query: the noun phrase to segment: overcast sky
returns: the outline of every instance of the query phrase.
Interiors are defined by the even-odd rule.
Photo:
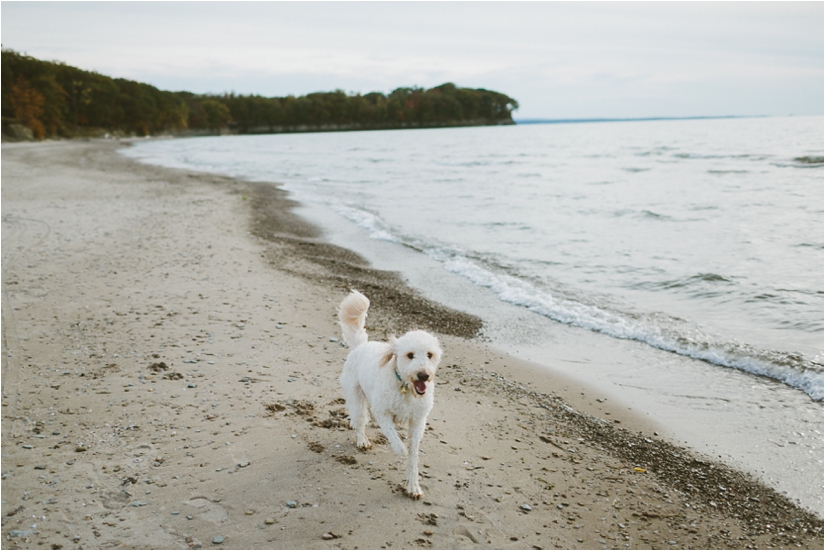
[[[349,92],[389,91],[400,86],[430,87],[449,81],[464,87],[483,87],[508,94],[522,105],[514,118],[585,118],[612,117],[823,114],[823,2],[694,3],[500,2],[331,2],[1,2],[2,47],[109,75],[143,81],[165,90],[281,96],[339,89]]]

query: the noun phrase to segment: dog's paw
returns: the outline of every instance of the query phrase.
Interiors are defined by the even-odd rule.
[[[423,497],[423,493],[420,488],[419,486],[417,489],[413,489],[407,488],[406,491],[406,495],[411,498],[415,500],[419,500]]]
[[[362,450],[367,450],[371,449],[373,445],[372,444],[369,439],[365,438],[367,437],[361,438],[359,437],[357,441],[357,447]]]

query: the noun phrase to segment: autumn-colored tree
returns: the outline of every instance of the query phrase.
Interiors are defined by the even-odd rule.
[[[26,79],[22,75],[17,78],[15,83],[12,87],[10,100],[14,110],[15,117],[19,120],[26,126],[31,129],[35,137],[42,138],[46,135],[46,130],[40,118],[43,114],[45,100],[42,94],[31,87]]]

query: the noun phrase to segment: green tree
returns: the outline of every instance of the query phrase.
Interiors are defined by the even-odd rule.
[[[220,102],[214,99],[207,99],[201,102],[204,112],[205,122],[208,128],[215,130],[226,127],[232,119],[231,118],[231,114],[227,106]]]
[[[5,49],[2,53],[2,113],[4,125],[15,121],[30,127],[35,136],[58,135],[67,136],[114,130],[143,135],[187,129],[216,130],[228,127],[240,133],[253,132],[311,130],[330,126],[364,128],[383,128],[456,124],[498,124],[512,121],[511,112],[519,107],[516,101],[501,93],[483,89],[460,88],[451,81],[427,90],[419,87],[399,87],[387,95],[379,92],[349,95],[341,90],[314,93],[299,97],[268,98],[256,95],[198,95],[187,92],[166,92],[144,83],[112,78],[56,62],[46,62]]]

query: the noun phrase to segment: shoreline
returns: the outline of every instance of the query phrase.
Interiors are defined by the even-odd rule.
[[[616,410],[606,421],[603,402],[591,403],[597,393],[562,377],[530,376],[532,366],[471,339],[481,320],[420,298],[394,273],[371,269],[359,255],[319,240],[317,229],[291,213],[295,205],[278,186],[140,164],[117,155],[113,142],[62,142],[4,147],[3,345],[3,529],[9,548],[82,547],[376,548],[380,547],[543,548],[670,548],[822,547],[822,521],[749,476],[659,439],[645,419]],[[415,325],[438,332],[446,355],[437,379],[438,394],[422,449],[424,501],[417,504],[396,494],[399,462],[384,445],[369,453],[358,453],[341,417],[337,377],[346,352],[336,341],[335,305],[353,285],[374,301],[367,328],[375,340]]]
[[[371,237],[369,230],[349,222],[321,204],[307,200],[296,212],[324,228],[324,239],[364,256],[376,269],[397,269],[408,283],[434,301],[483,318],[484,341],[516,357],[546,366],[545,376],[565,375],[604,399],[609,398],[614,410],[620,405],[630,406],[637,416],[661,423],[659,433],[665,438],[751,474],[808,509],[822,516],[822,403],[811,400],[805,393],[776,381],[735,369],[721,368],[693,358],[661,350],[638,341],[619,339],[553,321],[500,299],[496,292],[444,269],[442,264],[406,247]]]

